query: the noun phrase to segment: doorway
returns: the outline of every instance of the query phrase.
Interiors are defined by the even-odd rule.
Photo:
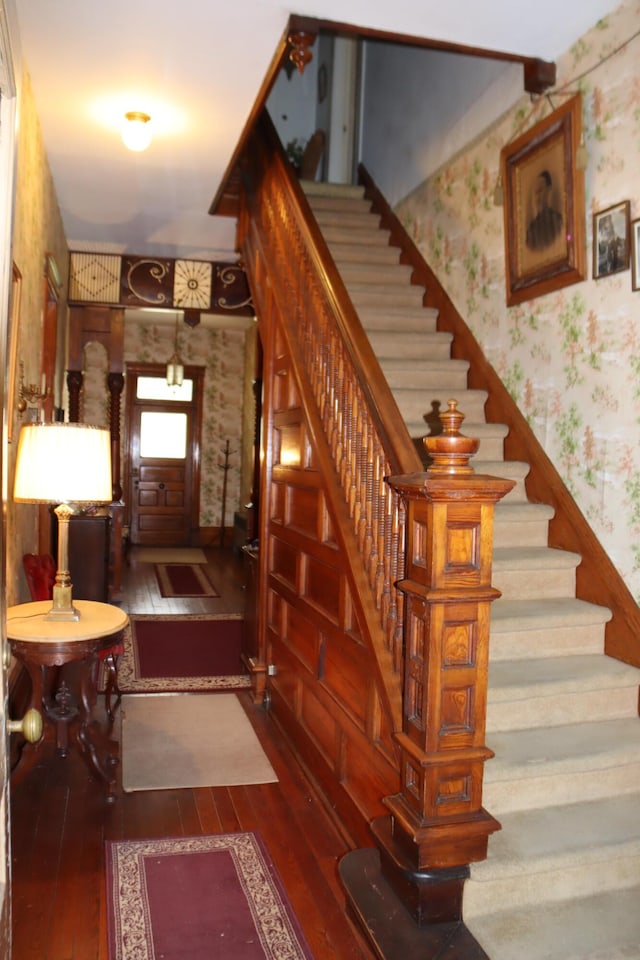
[[[168,387],[165,378],[165,367],[157,364],[129,364],[127,370],[125,445],[125,498],[128,508],[129,541],[135,545],[160,546],[187,546],[198,542],[199,518],[200,458],[204,367],[185,367],[182,387]]]

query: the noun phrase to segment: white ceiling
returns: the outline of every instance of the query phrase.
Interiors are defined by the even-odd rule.
[[[535,4],[514,0],[459,0],[455,3],[422,0],[299,0],[291,11],[274,0],[110,0],[6,0],[11,20],[11,2],[15,3],[18,25],[12,24],[14,54],[19,65],[20,47],[31,78],[47,151],[70,249],[214,260],[234,258],[235,222],[207,214],[292,13],[379,30],[554,60],[614,5],[611,0],[539,0]],[[154,138],[151,147],[140,155],[125,150],[118,132],[125,111],[142,109],[153,116]]]

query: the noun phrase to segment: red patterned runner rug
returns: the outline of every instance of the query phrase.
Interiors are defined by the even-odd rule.
[[[242,665],[240,657],[243,622],[242,615],[205,615],[166,616],[158,615],[130,615],[130,628],[125,631],[123,655],[118,665],[118,684],[123,693],[226,691],[249,688],[251,682]]]
[[[160,592],[164,598],[220,597],[219,594],[209,579],[205,570],[202,565],[186,563],[157,563],[155,566]]]
[[[262,839],[257,833],[243,833],[147,840],[106,841],[107,905],[109,960],[227,960],[314,960]]]

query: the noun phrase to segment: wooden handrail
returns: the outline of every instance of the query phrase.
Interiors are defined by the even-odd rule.
[[[257,127],[242,164],[245,213],[240,218],[241,245],[255,301],[259,306],[265,295],[257,276],[268,276],[268,284],[280,307],[288,352],[292,358],[315,455],[322,470],[334,513],[342,520],[335,536],[342,538],[354,584],[353,597],[366,624],[393,730],[402,728],[402,629],[403,597],[395,585],[403,574],[404,512],[398,497],[384,479],[391,474],[405,474],[421,469],[419,458],[367,337],[267,114]]]
[[[401,249],[400,261],[413,267],[412,281],[426,288],[424,304],[438,309],[438,329],[453,333],[452,357],[470,361],[468,388],[485,390],[489,393],[485,408],[488,422],[507,424],[509,431],[504,443],[505,459],[526,461],[531,469],[525,481],[529,500],[551,505],[555,512],[549,526],[549,545],[578,553],[583,559],[576,572],[576,594],[582,599],[609,608],[613,614],[605,629],[605,653],[636,666],[640,666],[640,609],[609,556],[602,546],[502,381],[486,358],[480,346],[447,294],[364,167],[359,167],[359,178],[375,210],[381,217],[381,224],[391,232],[391,243]]]

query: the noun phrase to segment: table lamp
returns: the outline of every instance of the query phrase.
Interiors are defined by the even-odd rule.
[[[78,504],[110,503],[112,498],[111,455],[111,438],[108,430],[81,423],[38,423],[22,426],[18,444],[13,498],[16,502],[56,504],[55,512],[58,519],[58,547],[57,570],[53,592],[53,606],[44,619],[62,621],[77,621],[81,616],[72,603],[72,586],[68,565],[69,520]]]

